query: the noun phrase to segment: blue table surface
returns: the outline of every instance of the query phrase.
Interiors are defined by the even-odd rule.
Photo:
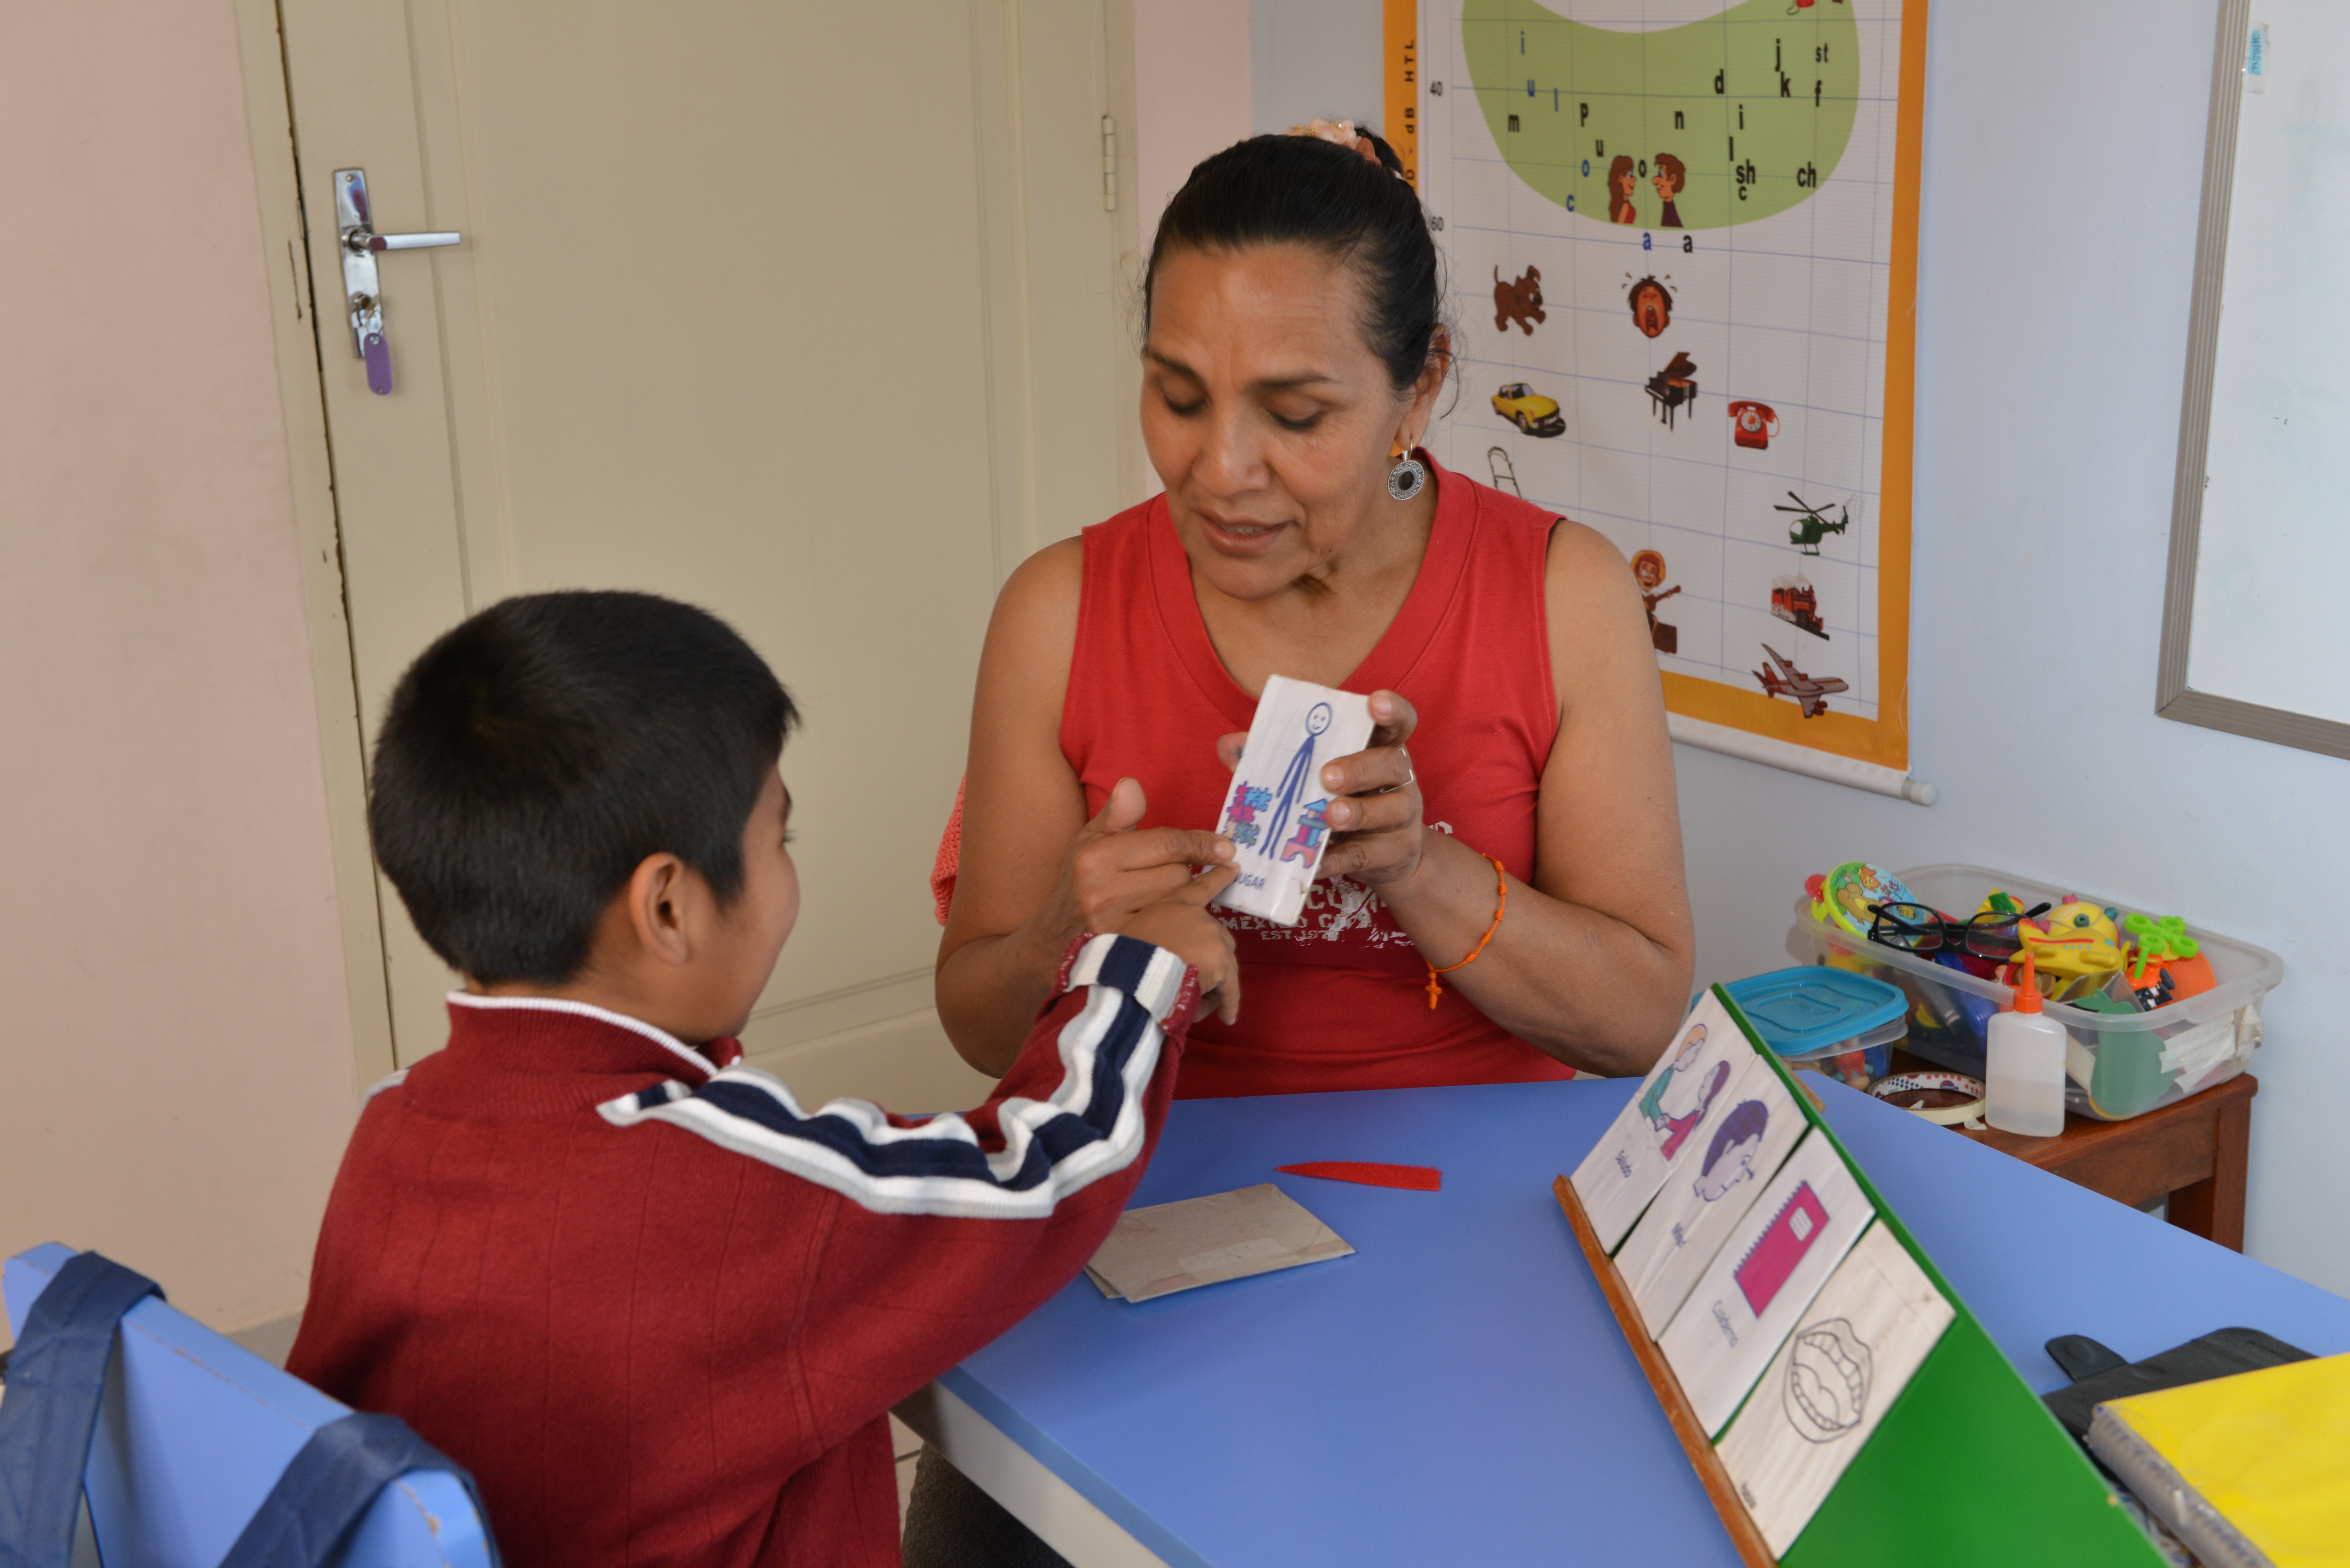
[[[1134,1202],[1142,1206],[1274,1180],[1358,1249],[1353,1256],[1133,1304],[1106,1299],[1082,1277],[943,1382],[1174,1567],[1575,1561],[1735,1564],[1738,1560],[1550,1193],[1638,1086],[1631,1079],[1180,1102]],[[2030,1385],[2043,1393],[2067,1381],[2043,1348],[2056,1334],[2085,1333],[2137,1359],[2224,1325],[2253,1325],[2319,1355],[2350,1352],[2350,1303],[1835,1084],[1820,1080],[1830,1125]],[[1277,1175],[1275,1165],[1331,1158],[1439,1166],[1441,1192],[1410,1192]]]

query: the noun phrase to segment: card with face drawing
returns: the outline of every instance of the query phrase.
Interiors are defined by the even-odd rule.
[[[1660,1334],[1730,1231],[1744,1215],[1806,1128],[1799,1108],[1769,1062],[1757,1055],[1732,1084],[1704,1127],[1691,1140],[1698,1149],[1676,1168],[1617,1256],[1617,1266],[1632,1293],[1651,1339]]]
[[[1712,1131],[1711,1117],[1725,1108],[1723,1096],[1754,1059],[1753,1050],[1721,1002],[1709,992],[1681,1024],[1670,1046],[1644,1080],[1639,1092],[1570,1178],[1601,1244],[1613,1252],[1674,1170],[1693,1161],[1706,1147]]]
[[[1783,1554],[1791,1546],[1954,1317],[1953,1309],[1885,1225],[1875,1225],[1864,1235],[1821,1291],[1716,1449],[1773,1555]]]
[[[1718,1434],[1762,1373],[1788,1333],[1875,1213],[1839,1153],[1825,1136],[1812,1131],[1803,1139],[1730,1234],[1657,1342],[1679,1381],[1698,1419],[1708,1435]]]
[[[1330,836],[1326,815],[1331,797],[1319,780],[1324,765],[1366,749],[1375,727],[1367,697],[1274,675],[1266,680],[1217,830],[1235,841],[1238,875],[1214,902],[1287,926],[1296,926]]]

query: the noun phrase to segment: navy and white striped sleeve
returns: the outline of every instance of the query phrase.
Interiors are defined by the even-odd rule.
[[[622,1128],[661,1120],[838,1193],[875,1212],[1006,1219],[1045,1219],[1061,1199],[1131,1164],[1146,1147],[1145,1097],[1162,1053],[1168,1017],[1183,995],[1188,966],[1174,953],[1130,938],[1102,935],[1087,940],[1068,970],[1064,992],[1085,990],[1084,1002],[1057,1031],[1058,1081],[1047,1098],[1008,1096],[991,1102],[1004,1147],[989,1154],[966,1116],[943,1115],[912,1127],[898,1127],[873,1103],[843,1098],[806,1112],[781,1079],[742,1064],[725,1069],[697,1088],[672,1080],[599,1106],[604,1119]]]

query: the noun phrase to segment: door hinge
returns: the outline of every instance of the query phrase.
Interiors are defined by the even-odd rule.
[[[1113,212],[1117,211],[1117,130],[1114,117],[1105,114],[1101,119],[1103,200],[1105,211]]]

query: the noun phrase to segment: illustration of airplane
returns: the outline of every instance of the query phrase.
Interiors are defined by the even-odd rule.
[[[1839,504],[1837,518],[1831,522],[1825,515],[1825,508],[1810,505],[1790,490],[1789,496],[1794,506],[1775,505],[1774,510],[1796,514],[1796,520],[1790,524],[1790,544],[1798,547],[1804,555],[1818,556],[1820,540],[1828,534],[1844,534],[1848,526],[1848,509]]]
[[[1789,696],[1800,703],[1804,718],[1815,717],[1827,709],[1826,696],[1848,691],[1847,681],[1835,677],[1814,678],[1800,670],[1784,656],[1765,645],[1761,646],[1776,670],[1762,670],[1753,671],[1767,697]]]

